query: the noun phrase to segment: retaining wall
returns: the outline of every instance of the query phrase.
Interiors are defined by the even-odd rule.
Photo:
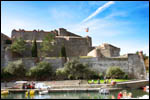
[[[121,68],[122,70],[128,74],[130,78],[142,79],[146,79],[146,75],[145,66],[143,61],[138,55],[134,54],[128,54],[128,56],[123,58],[116,57],[114,58],[102,58],[98,57],[82,58],[78,58],[79,61],[83,63],[88,63],[91,68],[96,70],[98,72],[103,72],[105,73],[108,67],[109,68],[111,66],[117,66]],[[54,70],[56,70],[58,68],[62,68],[64,66],[65,60],[64,58],[56,57],[48,57],[41,60],[44,61],[51,63],[51,66],[52,64]],[[25,66],[28,68],[32,67],[36,65],[36,63],[34,58],[22,58],[22,60]],[[14,59],[12,60],[8,60],[6,63],[5,61],[5,65],[7,65],[9,61],[13,61],[17,60],[18,59]]]

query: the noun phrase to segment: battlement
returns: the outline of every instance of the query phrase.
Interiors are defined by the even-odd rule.
[[[70,32],[63,28],[59,28],[57,31],[56,29],[51,31],[35,30],[31,31],[27,31],[23,29],[15,30],[16,29],[12,30],[11,38],[13,39],[21,37],[25,40],[34,40],[34,38],[37,40],[43,40],[44,37],[48,34],[52,34],[56,37],[57,36],[69,36],[78,37],[82,37],[80,36]]]

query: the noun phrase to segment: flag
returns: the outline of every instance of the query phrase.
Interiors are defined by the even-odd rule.
[[[86,32],[90,31],[89,30],[89,28],[86,28]]]

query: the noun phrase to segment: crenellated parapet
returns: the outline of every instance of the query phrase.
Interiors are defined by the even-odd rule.
[[[31,31],[27,31],[23,29],[15,30],[16,29],[12,30],[12,34],[11,35],[12,39],[18,38],[21,37],[25,40],[33,40],[35,38],[37,40],[43,40],[44,37],[48,34],[53,34],[55,36],[68,36],[81,37],[81,36],[75,34],[70,32],[63,28],[59,28],[57,31],[56,29],[51,31],[35,30]]]

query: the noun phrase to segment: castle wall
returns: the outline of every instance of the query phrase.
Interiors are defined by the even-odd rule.
[[[112,57],[119,57],[120,55],[120,48],[118,48],[109,44],[105,43],[101,45],[94,48],[91,46],[90,50],[87,55],[89,56],[98,57],[109,57],[107,58]]]
[[[100,49],[97,49],[97,48],[93,50],[88,53],[87,56],[98,57],[102,57],[102,55],[100,51]]]
[[[119,48],[115,48],[108,45],[109,46],[105,46],[105,48],[102,48],[100,49],[102,54],[106,57],[115,57],[120,56],[120,49]]]
[[[19,29],[19,31],[15,30],[12,31],[11,36],[13,39],[20,37],[21,37],[25,40],[34,40],[35,37],[37,41],[38,40],[43,40],[45,36],[49,34],[53,34],[55,36],[69,36],[82,37],[80,36],[75,34],[67,31],[67,30],[63,28],[59,28],[59,30],[49,31],[38,30],[28,31],[23,30]]]
[[[128,73],[128,58],[103,58],[96,57],[92,58],[88,58],[82,59],[79,60],[83,63],[88,63],[92,68],[96,70],[96,71],[101,73],[106,72],[107,68],[108,68],[112,66],[117,66],[121,68],[124,72]]]
[[[52,51],[47,53],[48,55],[48,57],[59,57],[60,55],[61,49],[64,43],[64,45],[66,50],[66,54],[68,57],[77,56],[86,56],[88,53],[90,48],[89,41],[88,42],[87,38],[83,38],[68,36],[70,37],[62,36],[56,36],[55,39],[56,42],[54,46]],[[24,54],[26,58],[27,57],[31,57],[32,56],[31,53],[32,43],[30,42],[28,42],[27,46],[28,50],[26,50]],[[37,46],[39,50],[41,47],[42,40],[41,42],[39,42],[37,40]]]
[[[75,34],[67,31],[67,30],[63,28],[59,28],[58,35],[61,36],[69,36],[82,37],[80,36]]]
[[[145,79],[146,77],[146,72],[145,65],[143,59],[141,59],[139,55],[135,54],[128,54],[128,58],[129,68],[129,75],[132,77],[136,78]]]
[[[86,62],[87,63],[91,66],[92,66],[92,68],[99,72],[106,72],[107,68],[109,68],[111,66],[117,66],[121,68],[122,70],[128,74],[130,78],[143,79],[147,78],[146,77],[146,72],[144,62],[142,59],[140,59],[139,55],[133,54],[128,54],[128,57],[124,58],[98,58],[100,57],[88,58],[80,59],[81,62],[84,63]]]
[[[8,44],[6,44],[6,40],[10,40],[10,38],[4,34],[2,32],[1,35],[1,67],[3,67],[5,63],[5,48],[7,48]]]
[[[88,37],[82,37],[73,33],[69,32],[65,29],[63,28],[59,28],[58,32],[57,30],[56,30],[48,32],[42,31],[38,31],[40,30],[36,31],[36,30],[32,31],[18,30],[20,31],[13,30],[12,33],[12,39],[14,40],[16,38],[21,37],[25,40],[28,41],[27,46],[28,49],[23,53],[24,55],[24,57],[30,57],[32,56],[31,52],[32,46],[32,41],[33,41],[35,37],[37,41],[38,50],[38,52],[41,47],[41,45],[42,41],[46,35],[51,34],[55,35],[55,39],[56,43],[54,44],[53,51],[49,52],[47,52],[48,55],[46,56],[51,57],[59,57],[60,55],[61,49],[64,43],[66,50],[66,52],[68,57],[77,56],[86,56],[87,54],[91,49],[92,45],[92,41],[91,37],[87,36]],[[38,42],[39,41],[41,42]]]
[[[91,68],[100,73],[105,73],[108,68],[112,66],[117,66],[119,67],[125,72],[129,75],[129,78],[144,79],[146,78],[146,72],[144,68],[145,68],[145,67],[142,61],[138,55],[134,54],[128,54],[128,57],[120,58],[101,58],[97,57],[83,58],[78,58],[78,60],[82,63],[88,63]],[[45,61],[51,63],[52,67],[53,65],[53,70],[56,70],[58,68],[62,68],[64,66],[65,60],[64,58],[52,57],[51,58],[47,57],[48,58],[45,58],[41,61]],[[35,59],[33,58],[22,58],[22,60],[25,66],[29,69],[31,67],[32,67],[36,65]],[[10,60],[10,61],[14,61],[18,59],[12,59],[14,60]],[[8,63],[7,61],[7,63],[6,66]],[[141,76],[142,75],[144,76]]]
[[[19,31],[13,30],[12,32],[12,36],[10,36],[14,39],[20,37],[21,37],[25,40],[34,40],[35,37],[36,40],[40,40],[44,39],[45,36],[49,34],[57,35],[53,32],[47,32],[40,30],[42,31],[35,31],[37,30],[32,31],[28,31],[20,30]]]
[[[54,71],[55,70],[58,68],[62,68],[65,62],[65,59],[63,58],[53,58],[55,57],[51,58],[48,57],[41,60],[42,61],[47,62],[51,64]],[[36,66],[37,64],[36,60],[34,59],[36,58],[20,58],[22,59],[16,58],[12,58],[14,59],[10,59],[6,62],[5,63],[6,67],[7,66],[9,62],[17,61],[18,60],[22,60],[23,63],[26,68],[29,69],[32,67]]]

